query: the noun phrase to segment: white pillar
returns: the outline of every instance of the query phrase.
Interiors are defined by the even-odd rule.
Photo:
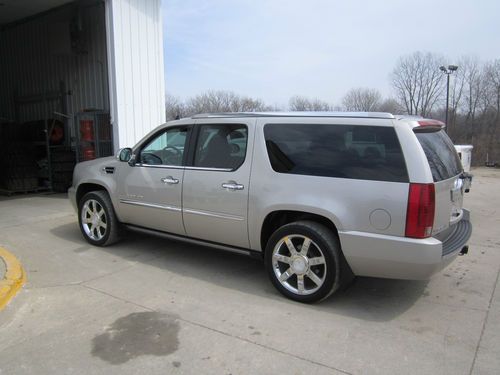
[[[152,129],[165,122],[165,93],[164,70],[163,41],[163,24],[161,6],[161,0],[106,0],[106,19],[111,121],[113,125],[114,141],[115,150],[122,147],[131,147]]]

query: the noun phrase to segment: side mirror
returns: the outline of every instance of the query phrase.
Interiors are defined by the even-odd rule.
[[[132,149],[130,148],[121,148],[117,153],[117,159],[122,162],[129,162],[131,159],[133,154],[132,153]]]
[[[136,154],[131,154],[131,155],[128,161],[129,166],[133,167],[134,165],[135,167],[136,161]]]

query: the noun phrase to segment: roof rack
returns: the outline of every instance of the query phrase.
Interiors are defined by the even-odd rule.
[[[229,112],[225,113],[212,113],[198,114],[190,117],[194,119],[211,118],[225,118],[248,117],[332,117],[355,118],[391,119],[395,119],[393,114],[381,112]]]

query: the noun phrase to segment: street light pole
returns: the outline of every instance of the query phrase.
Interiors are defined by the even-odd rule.
[[[449,106],[449,91],[450,77],[450,73],[446,73],[447,77],[447,82],[446,99],[446,105],[445,122],[445,123],[448,128],[448,124]]]
[[[458,69],[458,66],[454,65],[449,65],[448,67],[442,66],[439,68],[443,73],[447,75],[447,80],[446,101],[446,105],[445,122],[446,126],[445,131],[447,132],[448,125],[449,105],[449,93],[450,79],[450,75]]]

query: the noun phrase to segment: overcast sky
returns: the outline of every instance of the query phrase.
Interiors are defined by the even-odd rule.
[[[500,58],[500,0],[408,1],[386,0],[211,0],[163,0],[165,65],[167,92],[183,99],[208,90],[228,90],[262,99],[268,104],[285,106],[291,96],[298,95],[321,99],[339,105],[342,97],[352,87],[376,88],[386,96],[391,93],[389,75],[399,57],[419,50],[437,53],[448,57],[449,63],[454,63],[461,55],[472,55],[484,60]]]

